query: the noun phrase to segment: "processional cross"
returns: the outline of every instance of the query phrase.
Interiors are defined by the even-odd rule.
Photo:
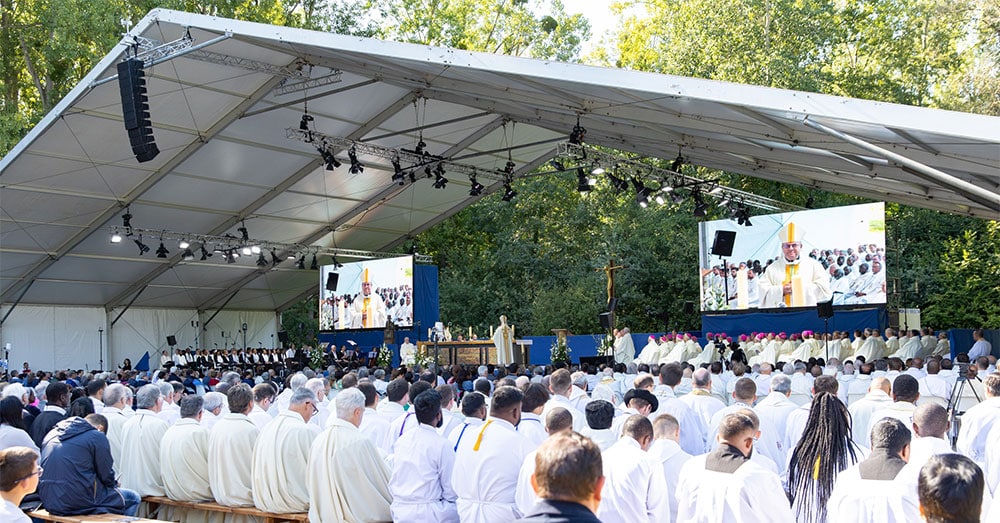
[[[595,270],[598,272],[605,272],[607,279],[607,303],[610,304],[615,295],[615,273],[616,271],[629,268],[625,265],[615,265],[615,260],[610,258],[608,264],[604,267]]]

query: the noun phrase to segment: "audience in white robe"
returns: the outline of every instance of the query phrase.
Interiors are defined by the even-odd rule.
[[[555,407],[562,407],[567,409],[573,417],[573,423],[574,431],[581,432],[587,425],[584,413],[573,406],[570,397],[572,390],[572,380],[570,372],[565,369],[558,369],[549,376],[549,390],[551,394],[550,399],[546,402],[543,410],[540,416],[544,417],[548,411]]]
[[[161,473],[160,450],[161,440],[169,427],[167,422],[158,416],[164,404],[164,399],[161,395],[161,388],[156,385],[145,385],[136,392],[136,414],[124,423],[122,428],[121,487],[136,491],[140,496],[161,496],[165,494]],[[171,387],[169,383],[165,383],[166,387]]]
[[[527,514],[539,500],[531,483],[531,479],[535,472],[537,451],[536,449],[525,456],[518,475],[515,498],[518,509],[522,514]],[[557,407],[548,412],[544,420],[547,439],[562,433],[572,432],[572,417],[569,411],[561,407]]]
[[[684,451],[692,455],[703,453],[708,439],[714,439],[708,433],[707,422],[702,415],[716,410],[722,403],[714,396],[703,396],[700,392],[695,399],[693,393],[686,396],[693,396],[685,400],[676,396],[676,388],[680,383],[683,376],[683,370],[678,363],[668,363],[659,367],[659,384],[651,390],[659,402],[658,408],[650,416],[650,420],[655,420],[659,415],[669,414],[679,421],[681,427],[680,444]],[[712,378],[704,390],[713,391]],[[695,410],[691,405],[697,406],[699,410]]]
[[[258,429],[262,431],[274,418],[268,411],[277,393],[270,383],[264,382],[255,385],[252,389],[254,397],[253,405],[251,411],[248,416]]]
[[[669,515],[666,521],[671,522],[677,521],[677,503],[673,501],[676,497],[678,479],[683,466],[692,456],[684,451],[679,445],[680,425],[675,417],[669,414],[661,414],[653,420],[654,441],[648,450],[648,455],[659,462],[663,469],[667,498],[670,502]]]
[[[378,414],[375,408],[378,402],[378,393],[373,383],[368,380],[361,380],[356,388],[363,393],[365,398],[365,412],[359,429],[375,446],[381,452],[388,456],[390,451],[389,440],[389,426],[390,422]],[[331,426],[336,416],[329,416],[325,429]]]
[[[527,523],[550,523],[560,521],[571,521],[575,523],[600,523],[595,513],[600,502],[604,483],[602,455],[592,440],[568,430],[553,435],[540,446],[535,457],[535,469],[529,480],[539,500],[520,521]]]
[[[529,443],[532,449],[537,448],[549,435],[544,426],[541,414],[550,398],[549,392],[541,383],[529,383],[523,387],[519,387],[523,394],[521,418],[516,430],[523,435]]]
[[[309,496],[309,520],[318,522],[349,521],[381,522],[392,520],[390,505],[392,498],[389,489],[390,469],[372,442],[358,429],[365,413],[365,395],[355,387],[340,391],[334,400],[334,421],[315,439],[311,450],[308,469],[306,473]]]
[[[594,441],[602,452],[615,443],[618,438],[617,434],[612,428],[615,415],[615,406],[606,400],[595,400],[588,403],[585,414],[587,419],[588,425],[581,434],[588,437]]]
[[[312,444],[317,433],[306,425],[317,411],[315,393],[304,387],[293,392],[289,400],[288,410],[280,413],[261,430],[254,448],[252,467],[253,473],[252,494],[255,507],[265,512],[280,513],[308,512],[309,500],[306,477],[303,473],[308,467]],[[269,390],[270,384],[262,384]],[[264,415],[269,417],[265,407]]]
[[[463,438],[467,436],[472,437],[484,423],[487,415],[487,409],[484,396],[479,393],[466,393],[461,400],[461,411],[464,417],[463,424],[457,427],[448,435],[448,439],[453,448],[456,452],[459,445]]]
[[[893,417],[886,417],[877,422],[872,429],[870,444],[871,452],[866,459],[839,474],[827,504],[827,521],[834,523],[903,523],[920,520],[916,488],[901,477],[910,456],[911,431],[903,422]]]
[[[795,520],[777,474],[753,462],[750,458],[758,432],[759,420],[752,410],[742,409],[723,418],[716,439],[718,446],[710,453],[693,457],[683,466],[679,477],[675,499],[678,504],[677,521],[706,521],[727,522],[731,521],[791,523]]]
[[[479,522],[510,521],[518,518],[521,514],[514,503],[518,473],[525,456],[532,450],[529,443],[515,428],[520,418],[523,394],[514,387],[502,386],[496,388],[491,402],[489,418],[482,426],[461,438],[457,445],[456,462],[460,464],[453,471],[452,484],[458,497],[458,512],[463,523]],[[567,372],[566,383],[570,380]]]
[[[392,472],[388,487],[392,495],[391,511],[393,521],[397,523],[417,523],[428,521],[447,523],[458,523],[459,519],[456,503],[457,497],[451,483],[455,459],[455,451],[446,439],[435,430],[443,421],[441,410],[442,395],[435,389],[428,389],[416,395],[413,402],[417,426],[412,430],[406,432],[396,441]]]
[[[161,381],[156,384],[159,388],[163,401],[162,409],[156,415],[166,422],[169,426],[174,424],[180,417],[179,407],[176,403],[183,394],[183,385],[176,382],[171,382]]]
[[[970,458],[981,468],[987,468],[986,457],[987,437],[992,427],[1000,425],[1000,373],[993,373],[986,376],[983,380],[983,386],[985,397],[982,402],[968,409],[962,417],[962,424],[956,442],[956,449],[964,455]],[[994,441],[990,444],[996,446],[998,442]]]
[[[632,415],[624,422],[621,439],[602,453],[605,482],[597,517],[607,523],[628,523],[646,521],[652,523],[665,521],[669,517],[671,501],[667,491],[661,463],[647,453],[654,437],[652,424],[645,415]]]
[[[181,418],[165,432],[160,445],[160,460],[162,477],[166,496],[177,501],[196,502],[213,501],[214,497],[211,491],[208,468],[208,449],[209,431],[199,424],[203,413],[203,398],[192,394],[181,399],[180,404]],[[167,516],[173,520],[189,522],[207,521],[210,517],[208,512],[178,507],[163,507],[169,512],[165,514],[161,512],[160,516]]]
[[[980,514],[984,496],[984,482],[982,470],[968,457],[957,454],[943,454],[931,457],[921,469],[917,489],[920,515],[927,521],[956,522],[963,521],[972,522],[981,520]],[[995,521],[1000,512],[996,508],[998,504],[993,504],[990,514],[981,521]]]
[[[128,387],[117,382],[107,387],[104,393],[105,406],[102,412],[108,423],[107,436],[113,460],[113,468],[116,479],[120,480],[122,457],[122,441],[124,424],[130,417],[125,411],[132,411],[133,391]]]
[[[217,503],[228,506],[252,506],[254,502],[253,496],[252,459],[255,444],[259,435],[259,430],[247,416],[253,405],[253,392],[248,385],[241,383],[226,390],[230,412],[222,417],[211,430],[208,451],[209,475],[212,492]]]
[[[226,397],[222,392],[207,392],[204,397],[203,414],[200,423],[205,429],[211,431],[215,424],[221,417],[225,411],[228,411],[228,402]]]

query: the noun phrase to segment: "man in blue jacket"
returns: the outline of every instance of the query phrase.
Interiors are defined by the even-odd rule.
[[[43,507],[54,515],[87,515],[109,513],[135,516],[141,500],[137,492],[117,487],[112,468],[113,461],[108,440],[105,434],[107,421],[102,415],[90,414],[87,418],[71,417],[58,423],[45,439],[42,448],[40,464],[44,470],[38,488]]]

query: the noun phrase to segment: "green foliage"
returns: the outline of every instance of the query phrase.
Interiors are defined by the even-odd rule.
[[[925,322],[933,326],[956,326],[1000,328],[1000,222],[986,222],[980,230],[967,230],[945,242],[945,252],[941,255],[938,280],[940,284],[932,298],[932,303],[924,311]]]
[[[300,346],[318,346],[318,296],[314,295],[306,298],[281,313],[281,328],[288,334],[290,342]]]

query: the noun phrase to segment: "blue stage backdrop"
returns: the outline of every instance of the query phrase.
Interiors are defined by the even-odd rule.
[[[752,332],[785,332],[789,334],[809,329],[821,334],[824,330],[824,323],[815,310],[809,310],[782,312],[763,312],[720,315],[702,315],[702,331],[716,333],[723,332],[735,338],[740,334],[748,334]],[[829,331],[849,331],[853,334],[854,329],[877,328],[883,331],[888,325],[888,315],[884,307],[865,309],[835,310],[834,315],[829,321]]]
[[[398,347],[402,342],[404,337],[409,337],[414,344],[419,340],[427,340],[427,329],[432,327],[439,319],[438,267],[431,265],[414,264],[414,327],[410,329],[396,329],[395,334],[395,343],[388,345],[394,352],[393,366],[398,366],[399,362],[398,353]],[[355,342],[363,355],[374,347],[381,346],[384,340],[384,330],[360,330],[358,331],[343,331],[324,333],[319,334],[319,342],[339,346],[346,345],[349,340]]]

